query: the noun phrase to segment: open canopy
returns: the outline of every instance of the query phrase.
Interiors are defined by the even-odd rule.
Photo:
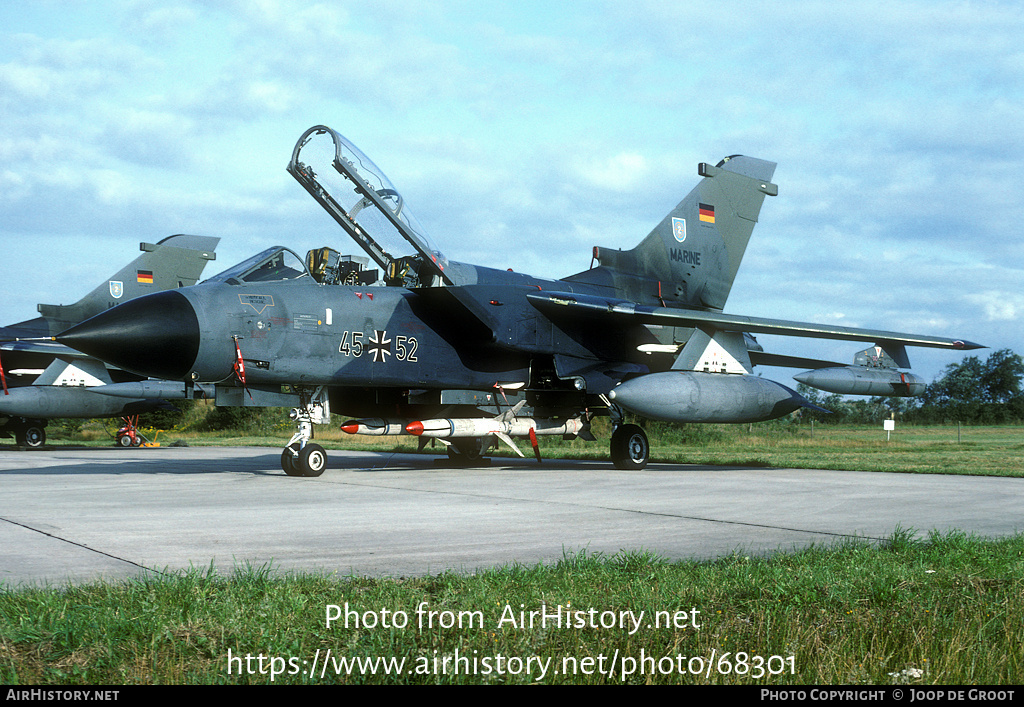
[[[387,283],[415,287],[449,285],[454,284],[446,272],[447,260],[429,240],[388,178],[368,157],[341,135],[326,126],[315,126],[304,133],[295,146],[288,170],[384,271]],[[314,139],[323,136],[329,137],[333,144],[324,152],[323,144],[312,148]],[[342,178],[333,177],[321,165],[332,167]],[[321,173],[314,170],[314,160]]]

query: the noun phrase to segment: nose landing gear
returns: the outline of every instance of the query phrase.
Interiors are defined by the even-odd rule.
[[[281,465],[284,472],[290,476],[319,477],[327,466],[327,453],[321,445],[312,443],[314,424],[327,424],[330,420],[330,410],[326,387],[321,386],[312,391],[306,389],[300,391],[301,407],[292,410],[289,415],[296,423],[296,431],[282,452]]]

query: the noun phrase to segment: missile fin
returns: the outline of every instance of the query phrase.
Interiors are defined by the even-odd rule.
[[[494,431],[492,434],[502,441],[518,454],[520,457],[525,458],[523,453],[509,436],[503,432],[499,431]]]

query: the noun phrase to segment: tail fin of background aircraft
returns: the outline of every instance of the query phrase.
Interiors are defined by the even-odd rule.
[[[213,237],[179,234],[164,238],[156,244],[140,243],[141,255],[113,275],[76,303],[69,305],[56,305],[38,304],[37,309],[47,322],[52,336],[115,305],[148,293],[192,285],[197,282],[207,262],[216,258],[214,251],[220,239]]]
[[[703,179],[662,221],[638,246],[629,251],[595,248],[594,256],[601,266],[574,276],[569,280],[611,285],[619,296],[639,303],[683,306],[721,311],[724,307],[765,196],[778,194],[777,186],[770,182],[776,163],[738,155],[727,158],[715,166],[702,163],[698,170]]]

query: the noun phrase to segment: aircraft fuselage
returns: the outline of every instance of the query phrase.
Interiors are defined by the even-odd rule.
[[[481,389],[530,383],[531,362],[538,357],[589,362],[634,360],[633,370],[646,370],[647,355],[637,351],[640,344],[657,342],[648,329],[638,323],[599,331],[584,327],[583,333],[558,327],[528,302],[527,295],[541,291],[548,281],[524,282],[522,276],[509,273],[511,282],[490,282],[460,287],[413,290],[402,287],[323,285],[308,277],[258,283],[211,281],[198,286],[158,294],[119,308],[120,317],[108,312],[104,329],[90,331],[89,342],[77,338],[76,345],[100,344],[96,354],[126,370],[157,378],[222,382],[236,376],[236,360],[241,357],[248,385],[306,385]],[[591,394],[608,392],[613,382],[592,376]],[[570,289],[570,283],[558,282],[560,290]],[[577,284],[576,290],[597,291]]]

